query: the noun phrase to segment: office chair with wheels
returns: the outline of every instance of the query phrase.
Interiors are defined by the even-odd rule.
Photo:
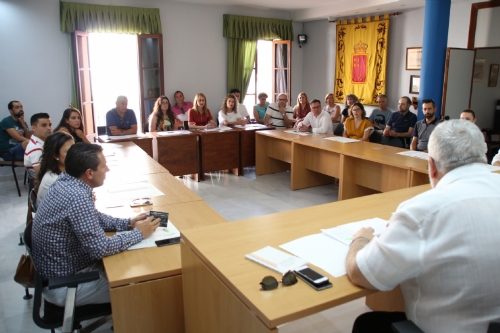
[[[393,323],[392,324],[392,329],[394,333],[424,333],[419,327],[410,320],[405,321]],[[498,321],[491,321],[488,326],[486,333],[500,333],[500,321],[496,320]]]
[[[97,271],[72,275],[67,277],[53,278],[47,280],[43,278],[34,265],[35,271],[35,287],[33,309],[33,319],[36,325],[45,329],[50,329],[52,333],[55,333],[55,328],[62,327],[62,333],[70,333],[76,330],[80,331],[80,323],[85,320],[103,317],[85,328],[84,332],[91,332],[106,322],[111,314],[111,307],[110,303],[98,304],[92,304],[80,306],[75,306],[76,300],[76,291],[79,284],[90,282],[99,279],[99,274]],[[51,303],[43,298],[42,289],[47,286],[52,289],[67,287],[67,293],[65,306],[61,307]],[[24,234],[24,242],[31,257],[32,241],[32,228],[33,220],[27,224]],[[40,312],[43,300],[44,306],[43,315]]]

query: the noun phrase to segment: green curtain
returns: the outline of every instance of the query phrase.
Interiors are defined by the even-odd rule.
[[[231,89],[236,88],[241,91],[240,98],[240,102],[244,101],[248,87],[248,86],[256,56],[257,40],[240,39],[230,38],[228,40],[228,60],[227,81],[228,91]]]
[[[223,14],[223,36],[228,38],[228,59],[227,82],[227,90],[229,91],[234,88],[241,90],[240,103],[244,100],[247,90],[256,55],[256,47],[258,39],[265,40],[272,40],[276,39],[287,40],[293,40],[293,28],[291,20],[284,20]]]
[[[71,105],[79,110],[81,109],[80,101],[78,93],[78,84],[77,79],[75,73],[75,59],[73,47],[73,41],[72,34],[68,34],[69,39],[70,51],[70,66],[71,66],[70,70],[71,74],[72,87]]]
[[[76,30],[90,32],[113,33],[136,34],[161,34],[162,32],[159,9],[155,8],[144,8],[120,6],[113,6],[78,3],[66,2],[60,1],[60,28],[62,32],[72,32]]]

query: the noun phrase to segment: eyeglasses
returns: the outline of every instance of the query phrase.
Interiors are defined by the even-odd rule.
[[[124,120],[122,117],[120,120],[120,128],[123,129],[124,129],[125,123],[124,124]]]
[[[185,114],[185,112],[183,108],[181,108],[182,115],[183,114]]]
[[[278,288],[279,282],[272,276],[265,276],[260,283],[261,287],[261,290],[273,290]],[[284,274],[283,274],[281,282],[284,286],[289,286],[293,285],[297,283],[297,279],[295,275],[292,271],[289,271]]]
[[[359,108],[353,108],[352,111],[356,111],[357,112],[362,110]]]
[[[168,102],[162,102],[161,105],[168,105]]]
[[[152,205],[153,203],[151,198],[137,198],[139,199],[134,199],[131,203],[132,206],[137,206]]]
[[[321,106],[314,106],[312,107],[310,108],[312,109],[321,109]]]

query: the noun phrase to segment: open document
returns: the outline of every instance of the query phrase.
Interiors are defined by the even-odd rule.
[[[345,266],[345,262],[351,240],[354,234],[363,227],[371,227],[375,230],[374,235],[378,235],[386,229],[387,221],[379,218],[365,220],[346,224],[329,229],[323,229],[322,233],[306,236],[279,246],[283,249],[319,267],[335,277],[339,277],[346,274]]]
[[[302,132],[298,130],[286,130],[283,132],[287,133],[299,135],[303,136],[307,136],[311,134],[312,133],[306,132]]]
[[[191,132],[187,130],[178,130],[174,131],[168,131],[156,132],[157,135],[162,136],[182,135],[191,134]]]
[[[127,205],[133,200],[137,199],[150,198],[163,195],[165,194],[156,187],[150,183],[147,179],[133,182],[123,183],[119,181],[121,180],[114,179],[115,182],[110,184],[106,184],[106,189],[109,195],[106,199],[106,206],[107,208],[120,206]]]
[[[180,237],[180,233],[177,228],[176,228],[169,219],[167,227],[158,227],[154,233],[147,238],[136,244],[128,248],[128,250],[132,250],[150,247],[155,247],[157,246],[155,242],[159,240],[168,239],[173,238]],[[122,231],[115,234],[125,234],[131,231]]]
[[[139,133],[137,134],[124,135],[116,136],[108,136],[108,139],[111,140],[120,140],[127,139],[140,138],[145,137],[145,134]]]

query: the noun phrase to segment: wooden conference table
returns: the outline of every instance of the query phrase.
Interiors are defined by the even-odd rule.
[[[160,248],[156,247],[123,252],[103,259],[105,269],[109,280],[115,333],[144,332],[184,332],[184,318],[182,284],[182,269],[180,257],[180,244]],[[104,186],[96,189],[96,205],[98,209],[116,217],[133,217],[143,211],[153,210],[169,212],[169,218],[181,232],[190,228],[228,222],[210,207],[195,193],[190,190],[132,142],[120,142],[121,148],[104,143],[105,151],[112,150],[118,165],[114,170],[111,165]],[[153,205],[132,208],[128,206],[113,208],[106,208],[110,201],[107,185],[123,179],[128,183],[137,180],[147,180],[166,195],[152,197]]]
[[[152,143],[153,137],[148,133],[144,134],[141,134],[134,138],[129,138],[115,139],[111,139],[106,135],[98,136],[98,142],[103,143],[113,143],[132,142],[143,150],[151,157],[153,157],[153,145]]]
[[[280,286],[274,291],[261,291],[259,283],[265,275],[272,275],[279,279],[279,274],[244,258],[245,254],[255,251],[268,245],[278,248],[279,245],[310,234],[319,233],[321,228],[329,228],[342,224],[374,217],[389,219],[392,213],[401,202],[430,189],[429,184],[416,187],[306,208],[228,223],[182,231],[181,252],[183,271],[183,284],[186,333],[211,332],[235,332],[248,333],[278,332],[277,326],[371,294],[377,295],[385,293],[378,293],[354,286],[346,276],[335,278],[318,268],[316,269],[330,278],[334,287],[318,292],[300,281],[295,285],[287,287]]]
[[[252,124],[244,128],[233,128],[232,130],[214,131],[192,130],[192,134],[178,134],[164,135],[156,133],[149,133],[154,138],[153,145],[154,158],[174,176],[193,175],[195,180],[205,180],[205,173],[223,170],[228,170],[236,175],[243,175],[244,167],[255,166],[255,135],[256,131],[270,129],[266,126],[257,124]]]
[[[334,177],[339,179],[339,200],[343,200],[376,193],[390,191],[429,183],[427,172],[427,161],[396,154],[408,150],[368,142],[342,143],[324,139],[333,135],[320,134],[304,136],[288,133],[281,130],[276,131],[260,131],[256,133],[256,174],[260,175],[291,170],[291,189],[294,190],[332,183]]]

